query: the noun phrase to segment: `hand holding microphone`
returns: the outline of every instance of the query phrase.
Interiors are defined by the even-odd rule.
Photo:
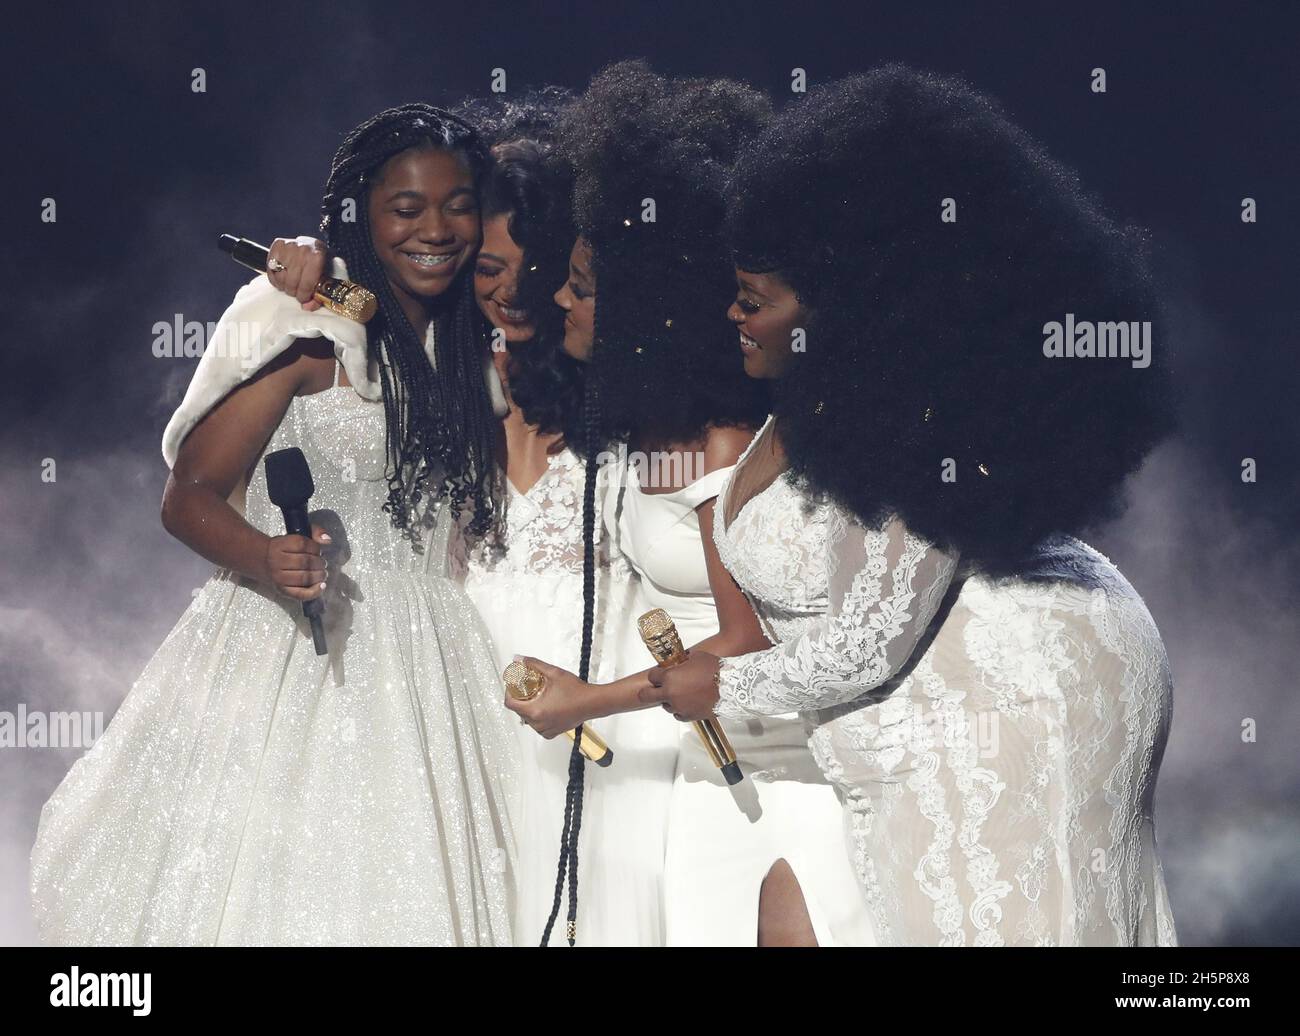
[[[533,665],[519,659],[509,663],[502,675],[508,696],[515,702],[528,702],[537,700],[548,687],[549,677]],[[579,746],[582,753],[587,759],[602,767],[608,767],[613,762],[613,752],[603,740],[588,724],[584,722]],[[568,729],[563,732],[572,741],[575,737],[575,729]],[[555,673],[571,676],[564,671],[556,669]],[[524,714],[517,707],[513,710]]]
[[[264,460],[268,496],[273,504],[283,511],[287,536],[272,538],[267,561],[268,572],[272,580],[281,591],[302,602],[303,613],[309,620],[315,652],[319,656],[328,653],[322,624],[323,604],[319,598],[325,587],[326,568],[316,536],[328,544],[328,535],[313,528],[309,521],[307,504],[314,492],[314,485],[308,464],[300,449],[292,447],[268,453]]]
[[[293,295],[310,310],[320,305],[345,318],[364,323],[373,317],[377,309],[377,299],[369,290],[350,281],[324,276],[328,255],[322,243],[307,238],[296,242],[278,239],[270,249],[250,240],[222,234],[218,243],[220,248],[242,265],[259,272],[264,272],[277,288]],[[288,264],[280,259],[281,255],[290,260]]]
[[[663,670],[673,669],[692,660],[692,653],[685,651],[674,623],[664,610],[656,608],[643,614],[638,620],[638,630],[644,643],[660,667],[660,672],[652,671],[649,677],[654,688],[661,688],[664,682]],[[693,721],[693,725],[711,759],[720,770],[729,785],[735,785],[743,781],[743,774],[736,760],[735,753],[719,721],[715,717]],[[641,697],[646,702],[668,702],[664,696],[653,697],[643,691]]]

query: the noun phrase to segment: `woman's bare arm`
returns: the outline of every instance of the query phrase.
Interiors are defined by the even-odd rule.
[[[194,427],[182,444],[162,497],[161,518],[166,530],[205,559],[261,582],[272,584],[301,601],[319,596],[324,573],[318,545],[306,537],[290,536],[271,537],[250,525],[228,502],[229,496],[250,472],[286,412],[290,402],[312,375],[319,377],[323,357],[308,354],[300,343],[266,365],[245,383],[232,391]]]
[[[690,648],[725,656],[747,654],[770,646],[747,599],[721,561],[712,534],[715,507],[720,503],[715,496],[696,507],[710,587],[718,613],[720,631]],[[583,683],[567,671],[529,658],[528,663],[547,674],[549,691],[553,686],[559,693],[552,695],[552,704],[564,700],[567,707],[556,711],[557,726],[547,721],[539,732],[551,737],[577,725],[573,718],[592,719],[651,707],[640,698],[651,687],[649,676],[654,666],[606,684]],[[751,440],[753,431],[731,428],[711,429],[705,443],[703,474],[734,464]],[[545,716],[550,710],[542,704],[544,697],[523,703],[507,699],[507,706],[531,720]]]

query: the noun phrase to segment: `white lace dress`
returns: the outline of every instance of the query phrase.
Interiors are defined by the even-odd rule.
[[[834,791],[810,756],[803,721],[795,714],[726,719],[723,724],[747,779],[730,788],[704,750],[693,727],[675,722],[661,708],[653,711],[671,722],[681,745],[676,772],[668,771],[665,787],[671,787],[664,884],[668,944],[678,946],[753,946],[757,944],[759,894],[763,880],[775,862],[785,858],[799,881],[819,945],[870,945],[874,942],[867,911],[859,896],[853,871],[844,853],[840,810]],[[687,648],[719,632],[719,621],[710,586],[696,508],[715,498],[732,468],[717,469],[674,493],[646,493],[640,488],[637,465],[611,466],[613,493],[605,518],[619,545],[640,574],[645,608],[662,607],[672,617]],[[624,671],[638,671],[654,661],[642,646],[636,661]]]
[[[614,760],[607,769],[586,763],[582,827],[579,840],[578,943],[584,946],[663,945],[662,876],[669,792],[676,759],[676,723],[660,709],[596,719],[590,725],[614,750]],[[517,654],[531,655],[576,672],[579,664],[583,611],[582,462],[566,448],[550,456],[545,474],[524,494],[509,485],[504,538],[474,542],[466,559],[465,585],[492,635],[499,671]],[[521,756],[520,811],[516,821],[519,855],[515,920],[517,943],[539,943],[553,900],[572,741],[562,736],[548,741],[515,721]],[[603,490],[598,490],[596,603],[590,679],[604,683],[649,664],[634,623],[641,608],[636,575],[603,534]],[[553,945],[565,944],[563,908],[550,938]]]
[[[879,529],[866,528],[838,505],[808,499],[784,475],[746,503],[728,529],[718,506],[714,534],[723,562],[746,592],[776,647],[723,661],[717,715],[735,719],[799,710],[808,719],[813,755],[839,792],[845,810],[847,845],[881,943],[899,945],[1173,945],[1175,931],[1157,851],[1152,810],[1156,778],[1171,718],[1171,677],[1162,641],[1140,597],[1107,559],[1077,540],[1062,537],[1044,547],[1027,578],[996,584],[976,574],[963,579],[955,560],[892,520]]]

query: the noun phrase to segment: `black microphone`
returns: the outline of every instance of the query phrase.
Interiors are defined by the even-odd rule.
[[[301,450],[295,446],[268,453],[264,459],[268,494],[272,503],[283,511],[286,533],[312,538],[311,528],[306,504],[314,493],[314,485],[309,466]],[[328,654],[321,617],[323,613],[323,602],[317,598],[302,602],[303,615],[309,620],[315,652],[319,656]]]

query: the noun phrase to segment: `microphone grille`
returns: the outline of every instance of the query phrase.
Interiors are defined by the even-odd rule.
[[[375,295],[365,288],[352,282],[333,279],[327,279],[317,286],[317,290],[327,298],[329,308],[348,319],[361,323],[366,323],[376,314],[378,301]]]
[[[644,613],[637,620],[638,630],[645,645],[660,665],[678,658],[684,654],[681,639],[671,618],[663,609],[657,608]]]
[[[378,301],[375,295],[359,285],[353,285],[345,294],[343,302],[344,314],[347,318],[360,323],[366,323],[375,315],[378,305]]]
[[[539,694],[545,683],[544,675],[519,661],[512,661],[506,667],[503,673],[503,678],[507,692],[513,698],[520,700],[529,700]]]
[[[282,508],[304,505],[314,493],[314,485],[309,466],[301,450],[295,446],[268,453],[264,460],[268,494],[273,504]]]

